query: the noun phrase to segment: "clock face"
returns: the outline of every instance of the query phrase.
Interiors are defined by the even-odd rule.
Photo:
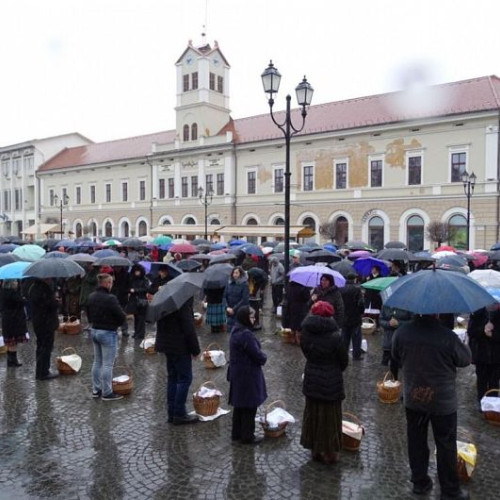
[[[218,57],[214,57],[213,62],[214,66],[218,67],[220,64],[220,59]]]
[[[193,64],[194,60],[194,58],[192,54],[188,54],[185,59],[185,64],[189,66]]]

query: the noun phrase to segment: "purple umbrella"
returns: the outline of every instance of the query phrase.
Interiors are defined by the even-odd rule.
[[[341,287],[345,285],[346,279],[338,272],[326,266],[310,265],[308,266],[300,266],[292,270],[289,275],[290,281],[295,282],[307,287],[314,287],[318,286],[322,275],[326,274],[332,276],[334,279],[335,286]]]

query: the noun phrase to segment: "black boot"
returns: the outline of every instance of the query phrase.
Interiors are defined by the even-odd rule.
[[[17,356],[17,352],[13,351],[8,351],[7,356],[8,354],[7,361],[7,366],[10,367],[18,367],[23,365],[18,361]]]

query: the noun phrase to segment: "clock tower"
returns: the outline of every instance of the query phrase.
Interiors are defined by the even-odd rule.
[[[230,121],[229,96],[229,74],[230,66],[220,50],[216,40],[213,48],[208,44],[195,48],[190,40],[187,48],[176,62],[177,74],[176,129],[180,143],[187,146],[202,137],[210,137],[215,135]]]

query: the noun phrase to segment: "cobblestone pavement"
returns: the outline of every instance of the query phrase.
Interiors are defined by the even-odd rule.
[[[231,444],[230,436],[230,414],[213,421],[190,426],[172,426],[166,422],[165,399],[166,373],[164,355],[146,355],[133,338],[121,339],[117,363],[131,368],[135,384],[134,393],[119,402],[105,402],[91,399],[90,371],[92,362],[92,346],[88,334],[72,336],[57,333],[54,354],[59,354],[65,347],[74,347],[84,360],[81,372],[73,376],[62,376],[52,381],[34,382],[34,341],[20,348],[21,368],[7,370],[5,355],[0,360],[0,499],[7,499],[182,499],[303,499],[417,499],[411,492],[407,460],[404,409],[401,403],[388,405],[378,402],[375,384],[385,374],[380,362],[380,335],[368,336],[368,354],[362,362],[351,362],[345,374],[346,399],[342,408],[356,415],[367,429],[359,452],[343,452],[340,464],[329,466],[311,462],[308,451],[299,446],[300,430],[304,399],[301,393],[301,377],[304,361],[299,347],[285,343],[276,334],[276,320],[265,307],[262,330],[257,333],[269,358],[265,370],[270,402],[281,398],[297,420],[283,437],[267,440],[255,447]],[[459,371],[460,396],[459,425],[479,448],[479,463],[472,481],[467,485],[473,499],[497,499],[500,474],[500,429],[485,422],[475,407],[475,379],[473,367]],[[228,389],[224,369],[208,370],[198,361],[194,367],[193,391],[207,380],[213,381],[226,394]],[[201,347],[215,342],[227,352],[228,334],[210,334],[204,327],[199,329]],[[439,499],[439,487],[435,486],[428,498]],[[433,460],[430,473],[437,484],[436,468]],[[221,407],[229,408],[224,399]]]

